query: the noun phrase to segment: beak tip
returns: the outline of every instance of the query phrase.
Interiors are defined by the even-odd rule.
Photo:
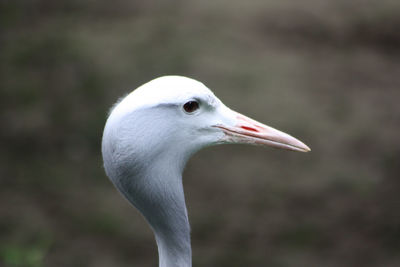
[[[311,151],[311,147],[310,149],[307,145],[304,144],[304,146],[302,152],[305,152],[306,153]]]
[[[297,140],[300,144],[299,145],[298,147],[300,152],[302,152],[306,153],[311,151],[311,148],[302,142]]]

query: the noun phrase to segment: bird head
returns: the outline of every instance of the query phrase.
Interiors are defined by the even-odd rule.
[[[223,104],[204,84],[189,78],[178,76],[165,76],[153,80],[139,87],[116,104],[112,110],[106,124],[103,140],[103,155],[106,150],[121,162],[132,162],[139,158],[152,162],[161,157],[174,158],[173,162],[180,162],[184,165],[191,154],[206,146],[219,144],[234,143],[251,144],[304,152],[310,151],[309,147],[294,137],[268,126],[232,110]]]
[[[116,104],[110,114],[104,133],[105,137],[110,135],[114,137],[113,144],[119,146],[116,151],[130,151],[142,157],[150,152],[149,157],[155,158],[166,153],[170,156],[181,157],[187,157],[203,147],[217,144],[236,143],[251,144],[304,152],[310,151],[309,147],[292,136],[261,123],[232,110],[226,106],[202,83],[192,79],[180,76],[165,76],[153,80],[139,87]]]

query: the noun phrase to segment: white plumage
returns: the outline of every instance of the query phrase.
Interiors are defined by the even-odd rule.
[[[182,171],[189,157],[198,150],[206,146],[227,143],[244,143],[270,146],[292,150],[306,152],[310,150],[306,145],[291,136],[255,121],[228,108],[206,87],[201,83],[189,78],[178,76],[164,76],[151,81],[136,89],[115,105],[109,116],[103,133],[102,150],[104,165],[106,173],[116,187],[144,216],[154,231],[158,247],[160,267],[187,267],[191,265],[190,229],[185,202],[182,180]]]

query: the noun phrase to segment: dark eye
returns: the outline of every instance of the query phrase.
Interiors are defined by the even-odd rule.
[[[196,101],[187,101],[189,102],[185,103],[183,107],[184,109],[187,113],[191,113],[195,111],[199,108],[199,103]]]

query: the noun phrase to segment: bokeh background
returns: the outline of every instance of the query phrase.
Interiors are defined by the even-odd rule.
[[[0,7],[0,234],[0,266],[12,267],[73,266],[157,266],[157,251],[152,233],[141,215],[120,196],[104,174],[100,149],[102,132],[109,108],[117,99],[143,83],[166,74],[186,75],[202,81],[231,108],[298,137],[314,150],[308,154],[245,146],[225,146],[209,148],[192,157],[184,173],[184,183],[192,228],[193,266],[400,266],[400,0],[275,1],[198,1],[14,0],[0,0]]]

